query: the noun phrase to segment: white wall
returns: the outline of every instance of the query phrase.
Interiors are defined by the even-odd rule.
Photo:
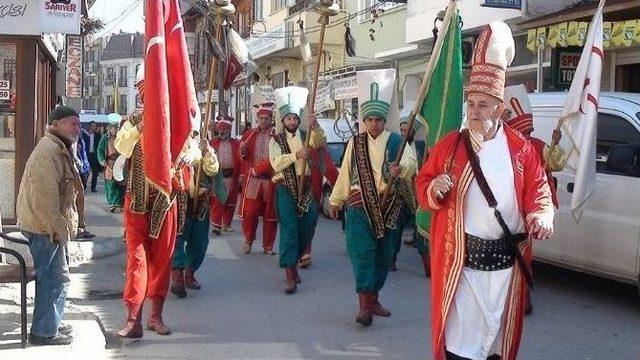
[[[406,39],[407,43],[414,43],[424,41],[432,38],[433,23],[439,11],[444,10],[449,2],[448,0],[408,0],[407,8],[406,27]],[[463,23],[463,30],[472,29],[485,25],[497,20],[505,20],[520,17],[520,11],[516,10],[480,7],[480,0],[458,0],[457,4]]]

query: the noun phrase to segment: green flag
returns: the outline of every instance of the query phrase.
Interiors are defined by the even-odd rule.
[[[426,141],[427,149],[433,147],[435,143],[448,133],[460,128],[462,119],[463,93],[462,58],[461,37],[461,29],[460,18],[456,11],[449,24],[448,29],[441,29],[440,34],[444,39],[437,62],[433,68],[429,85],[420,113],[428,125],[428,131]],[[421,234],[427,234],[430,228],[431,214],[426,211],[419,209],[417,214],[416,223]]]

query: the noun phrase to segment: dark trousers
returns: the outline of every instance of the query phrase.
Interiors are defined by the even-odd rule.
[[[89,177],[89,172],[83,174],[82,173],[80,174],[81,180],[83,187],[84,190],[86,190],[88,177]]]
[[[90,164],[91,170],[91,191],[94,192],[96,191],[97,182],[100,172],[102,168],[98,160],[97,155],[96,153],[88,153],[88,160]]]

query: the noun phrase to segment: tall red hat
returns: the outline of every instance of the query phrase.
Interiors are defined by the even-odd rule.
[[[496,21],[484,27],[476,43],[474,51],[472,68],[469,80],[464,90],[466,96],[471,93],[483,93],[494,97],[500,101],[503,101],[506,70],[513,60],[515,53],[515,46],[513,37],[510,29],[503,21]]]

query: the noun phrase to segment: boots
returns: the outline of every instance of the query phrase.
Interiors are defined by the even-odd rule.
[[[372,296],[371,309],[373,314],[377,316],[385,317],[389,317],[391,316],[391,312],[380,304],[378,298],[378,293],[374,293],[370,296]]]
[[[366,327],[371,326],[373,319],[373,314],[371,308],[371,302],[372,298],[370,293],[359,293],[359,312],[356,318],[356,322]]]
[[[425,252],[427,253],[420,254],[422,261],[424,269],[425,275],[428,279],[429,278],[431,277],[430,258],[430,254],[429,252]]]
[[[137,304],[125,303],[127,313],[127,317],[126,322],[124,327],[116,333],[117,337],[135,339],[143,337],[143,331],[141,323],[142,304]]]
[[[171,272],[172,283],[171,284],[170,291],[179,298],[183,298],[187,296],[185,285],[185,278],[184,269],[174,268]]]
[[[301,277],[300,277],[297,269],[294,265],[294,267],[292,267],[295,277],[295,282],[296,284],[300,284],[301,282]]]
[[[297,278],[295,270],[295,267],[289,267],[285,268],[285,274],[286,278],[285,293],[287,294],[292,294],[296,292],[297,288]]]
[[[170,335],[171,331],[163,322],[162,316],[163,308],[164,303],[165,299],[157,298],[152,299],[152,306],[149,318],[147,324],[147,329],[149,330],[156,331],[157,334],[162,335]]]
[[[187,268],[185,272],[185,282],[186,288],[192,289],[195,290],[199,290],[201,289],[201,285],[197,280],[194,275],[194,270]]]

